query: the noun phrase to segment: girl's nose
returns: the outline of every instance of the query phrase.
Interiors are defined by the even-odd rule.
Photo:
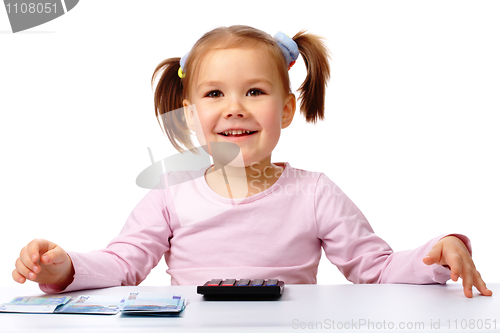
[[[236,117],[241,118],[245,118],[248,116],[248,112],[244,106],[241,100],[237,98],[232,98],[229,102],[226,109],[223,114],[224,118]]]

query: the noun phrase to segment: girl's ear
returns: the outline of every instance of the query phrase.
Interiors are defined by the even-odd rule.
[[[184,114],[185,118],[188,126],[191,131],[195,132],[195,123],[193,110],[189,101],[190,100],[185,99],[183,100]]]
[[[296,100],[295,95],[291,93],[285,98],[285,102],[283,110],[282,119],[282,124],[281,128],[283,129],[289,126],[291,123],[293,119],[296,108]]]

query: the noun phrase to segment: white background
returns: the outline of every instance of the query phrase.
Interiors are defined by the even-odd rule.
[[[332,55],[332,76],[328,90],[325,121],[315,125],[307,123],[298,112],[292,125],[284,131],[273,156],[273,162],[289,161],[296,168],[324,172],[341,187],[363,212],[378,235],[385,239],[396,251],[412,249],[443,233],[461,232],[472,239],[475,263],[486,282],[500,282],[498,239],[500,188],[499,126],[500,58],[500,1],[262,1],[246,2],[224,1],[95,1],[86,0],[55,21],[12,35],[5,10],[0,7],[0,104],[1,182],[0,285],[14,285],[11,275],[19,250],[33,238],[47,238],[70,250],[85,252],[102,248],[117,234],[131,211],[147,191],[135,185],[136,176],[150,164],[147,147],[151,147],[156,160],[176,153],[162,132],[155,118],[150,80],[156,65],[166,58],[183,56],[203,33],[217,26],[237,24],[252,25],[273,35],[280,30],[292,36],[302,29],[324,36]],[[335,267],[326,260],[322,260],[317,283],[348,283]],[[142,285],[170,284],[165,263],[161,262]],[[291,71],[293,89],[297,89],[305,77],[305,66],[299,61]]]

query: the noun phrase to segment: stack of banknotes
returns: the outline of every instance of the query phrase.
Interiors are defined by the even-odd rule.
[[[132,292],[125,296],[89,295],[81,295],[75,298],[68,296],[25,296],[15,297],[11,302],[0,305],[0,312],[21,313],[44,313],[67,314],[104,314],[111,315],[119,313],[126,315],[178,316],[185,308],[187,301],[182,295],[178,294],[157,293],[145,292]]]

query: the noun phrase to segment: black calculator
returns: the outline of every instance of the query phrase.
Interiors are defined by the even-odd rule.
[[[213,279],[200,286],[197,287],[197,293],[204,295],[205,299],[210,300],[271,300],[278,299],[283,294],[285,283],[276,279],[223,279]]]

